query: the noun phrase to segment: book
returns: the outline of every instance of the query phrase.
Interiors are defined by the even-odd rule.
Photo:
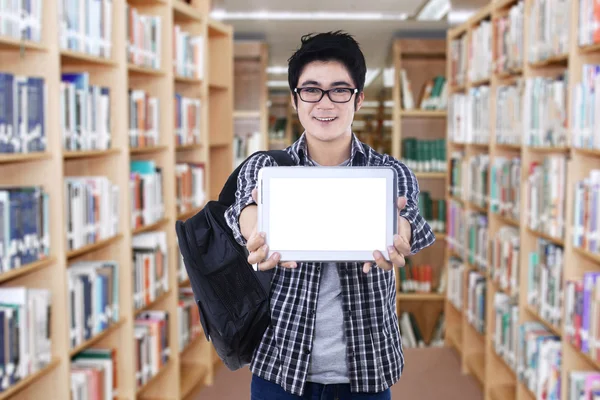
[[[446,161],[446,144],[444,139],[434,139],[428,140],[413,138],[403,138],[401,146],[401,160],[411,169],[415,172],[445,172],[447,164]]]
[[[489,20],[482,20],[472,31],[470,39],[470,44],[468,53],[469,57],[468,66],[468,74],[470,82],[475,82],[490,79],[493,70],[492,61],[492,22]]]
[[[196,98],[190,98],[182,96],[180,93],[175,93],[174,99],[175,115],[175,139],[176,145],[201,144],[201,100]]]
[[[490,269],[490,279],[498,284],[499,288],[509,295],[517,295],[519,291],[519,284],[520,243],[519,228],[511,226],[501,226],[491,240],[490,247],[490,258],[491,262]]]
[[[117,394],[119,375],[117,364],[117,350],[108,348],[89,348],[78,353],[71,358],[70,370],[71,386],[70,391],[73,400],[97,399],[100,400],[112,400]]]
[[[126,3],[126,12],[127,62],[137,66],[153,69],[161,69],[162,45],[162,19],[160,16],[140,13],[138,9]]]
[[[184,287],[179,288],[178,307],[178,317],[179,351],[182,351],[199,336],[204,334],[203,333],[198,307],[191,287]]]
[[[569,46],[569,35],[571,24],[570,12],[571,2],[566,0],[536,0],[532,2],[529,11],[529,18],[526,22],[529,26],[529,32],[527,54],[527,61],[531,63],[541,62],[553,57],[567,55]]]
[[[494,325],[494,330],[492,338],[492,344],[493,350],[506,364],[511,369],[516,372],[517,366],[516,350],[518,340],[517,336],[519,321],[519,314],[518,301],[517,297],[501,292],[496,292],[493,299]]]
[[[521,161],[520,157],[507,158],[502,156],[495,156],[490,166],[489,201],[491,212],[517,221],[520,221],[520,211],[521,195],[520,191],[521,185]]]
[[[203,206],[207,198],[204,175],[204,171],[205,167],[203,163],[178,163],[175,167],[176,194],[177,214],[181,214],[186,213]]]
[[[524,82],[519,79],[514,84],[506,85],[499,85],[495,94],[496,106],[496,116],[495,120],[496,138],[496,144],[509,145],[522,145],[523,119],[523,110]]]
[[[520,0],[515,4],[510,6],[508,13],[504,15],[500,15],[494,18],[493,25],[495,42],[493,46],[494,58],[494,72],[501,74],[508,74],[522,70],[524,61],[524,1]]]
[[[61,49],[84,53],[92,56],[104,58],[111,58],[112,54],[113,0],[60,0],[58,4],[59,40]]]
[[[129,121],[129,144],[130,148],[145,148],[159,145],[160,141],[160,99],[143,90],[130,88],[128,91]]]
[[[447,126],[447,140],[457,143],[479,144],[484,145],[490,143],[490,89],[488,85],[484,85],[470,88],[467,93],[455,93],[450,96],[448,107]]]
[[[162,231],[153,231],[137,234],[132,237],[133,273],[133,302],[135,311],[141,309],[158,299],[169,291],[169,282],[168,253],[166,232]]]
[[[205,46],[203,35],[194,35],[187,31],[180,25],[175,24],[173,27],[173,69],[176,76],[198,79],[204,79]]]
[[[156,164],[154,160],[132,160],[130,163],[130,182],[129,187],[131,194],[131,221],[133,229],[153,224],[163,218],[165,214],[162,168]]]

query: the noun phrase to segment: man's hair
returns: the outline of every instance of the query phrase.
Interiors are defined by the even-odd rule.
[[[308,34],[301,37],[301,46],[288,60],[288,81],[291,92],[297,87],[300,76],[305,66],[310,63],[316,61],[337,61],[341,63],[345,66],[353,80],[359,92],[363,92],[366,72],[366,61],[358,43],[352,36],[342,31],[337,31],[315,34]],[[294,94],[295,101],[297,104],[297,96]]]

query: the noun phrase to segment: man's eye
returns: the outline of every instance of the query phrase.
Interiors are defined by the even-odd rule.
[[[315,88],[304,88],[306,89],[302,89],[307,93],[315,93],[319,92],[319,89]]]
[[[340,88],[339,89],[335,89],[334,92],[336,94],[342,94],[347,92],[348,90],[349,89]]]

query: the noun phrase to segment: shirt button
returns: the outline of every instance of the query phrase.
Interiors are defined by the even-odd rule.
[[[316,315],[316,311],[317,310],[313,309],[310,311],[311,315],[314,315],[312,316]]]
[[[321,269],[321,266],[317,266],[316,269],[318,271],[322,270]]]

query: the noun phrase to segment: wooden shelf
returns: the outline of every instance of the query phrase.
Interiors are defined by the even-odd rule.
[[[489,85],[490,83],[490,78],[483,78],[485,79],[475,80],[477,81],[470,82],[470,86],[472,87],[476,87],[480,86]]]
[[[170,357],[168,361],[161,367],[155,375],[151,377],[148,381],[138,388],[137,389],[137,396],[141,395],[149,389],[154,383],[160,379],[162,375],[164,375],[169,368],[174,363],[173,358]]]
[[[125,320],[123,319],[113,323],[104,330],[100,332],[88,340],[82,343],[74,348],[70,349],[69,354],[71,358],[80,352],[94,345],[99,342],[103,339],[117,330],[124,324]]]
[[[563,330],[555,326],[541,317],[537,311],[530,306],[529,305],[525,305],[524,307],[527,311],[530,314],[539,322],[543,324],[549,331],[558,336],[563,336],[562,331]]]
[[[512,218],[503,216],[499,214],[492,212],[490,212],[490,215],[494,216],[496,218],[500,221],[508,225],[519,227],[520,223],[519,221]]]
[[[120,149],[116,148],[105,150],[92,150],[72,151],[68,151],[63,153],[63,158],[66,160],[76,159],[89,158],[107,157],[113,155],[119,154]]]
[[[448,115],[446,110],[424,110],[418,109],[416,110],[401,110],[400,115],[405,118],[444,118]]]
[[[200,22],[202,19],[202,13],[191,6],[187,4],[180,0],[173,0],[173,13],[175,18],[190,20]]]
[[[261,118],[261,112],[257,110],[258,111],[249,110],[251,111],[249,111],[238,110],[233,113],[234,118]]]
[[[128,64],[128,71],[133,74],[139,74],[143,75],[156,76],[158,77],[166,75],[164,71],[159,69],[153,69],[148,67],[140,66],[133,64]]]
[[[157,305],[168,299],[171,295],[173,291],[171,288],[170,290],[169,290],[165,292],[153,301],[151,303],[147,304],[140,308],[134,310],[134,316],[137,316],[136,317],[141,313],[157,307]]]
[[[564,246],[564,241],[563,239],[550,236],[544,233],[533,230],[528,227],[526,229],[528,233],[539,238],[544,239],[559,246]]]
[[[396,299],[403,301],[444,301],[446,295],[442,293],[408,293],[400,292],[396,294]]]
[[[415,176],[419,179],[444,179],[448,176],[446,172],[415,172]]]
[[[154,146],[138,148],[130,148],[130,154],[133,155],[142,155],[158,153],[168,150],[168,147],[165,145],[157,145],[159,146]]]
[[[56,257],[51,256],[44,259],[28,264],[22,266],[1,274],[0,275],[0,282],[7,282],[15,279],[38,271],[47,267],[56,261]]]
[[[522,150],[521,145],[500,144],[499,144],[495,144],[496,151],[497,150],[501,150],[508,151],[519,152]]]
[[[176,151],[181,152],[185,151],[189,151],[201,149],[204,147],[201,143],[192,143],[194,144],[190,144],[178,145],[176,147]]]
[[[4,36],[0,36],[0,50],[15,50],[19,51],[22,48],[26,50],[39,51],[45,51],[48,49],[43,44],[27,40],[22,40]]]
[[[61,361],[58,357],[54,357],[50,363],[40,370],[24,378],[13,386],[9,387],[3,391],[0,395],[0,400],[5,400],[13,398],[22,391],[35,384],[35,382],[41,379],[50,373],[59,366]]]
[[[562,55],[558,55],[539,62],[534,62],[529,64],[531,68],[539,68],[551,66],[566,66],[568,63],[568,54],[564,54]]]
[[[101,240],[96,243],[86,245],[78,249],[67,251],[66,255],[67,259],[71,259],[103,248],[108,246],[122,239],[124,235],[118,234],[108,239]]]
[[[497,385],[490,388],[490,396],[492,400],[514,400],[516,392],[516,385]]]
[[[595,53],[599,51],[600,49],[600,43],[595,43],[593,44],[584,46],[580,46],[579,49],[580,53],[586,54]]]
[[[202,84],[202,80],[197,78],[187,77],[185,76],[175,75],[174,80],[175,78],[175,82],[180,83],[192,84],[196,84],[198,85]]]
[[[200,364],[189,364],[187,363],[182,365],[181,372],[181,398],[184,399],[191,394],[194,390],[199,388],[199,386],[203,384],[206,376],[208,372],[208,368],[204,365]]]
[[[478,353],[467,356],[467,364],[469,369],[471,373],[478,381],[482,388],[485,387],[485,363],[484,359],[485,357],[483,353]]]
[[[169,219],[167,218],[163,218],[153,223],[132,229],[132,235],[135,235],[144,232],[155,230],[159,228],[164,224],[168,223]]]
[[[111,59],[103,58],[90,55],[83,53],[67,50],[61,50],[60,54],[63,62],[67,62],[82,63],[96,65],[101,65],[113,67],[116,66],[115,61]]]
[[[565,147],[539,147],[527,146],[526,148],[533,153],[544,154],[551,154],[556,153],[561,154],[565,154],[569,153],[570,149],[571,148]]]
[[[0,164],[22,163],[43,160],[50,158],[51,154],[47,152],[39,152],[35,153],[0,153]]]

